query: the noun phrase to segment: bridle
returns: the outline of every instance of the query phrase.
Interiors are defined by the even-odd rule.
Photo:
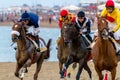
[[[103,18],[99,17],[98,22],[98,26],[97,24],[98,30],[99,35],[100,33],[99,37],[100,35],[103,39],[107,39],[109,35],[109,31],[108,22]],[[105,25],[102,25],[103,24]]]

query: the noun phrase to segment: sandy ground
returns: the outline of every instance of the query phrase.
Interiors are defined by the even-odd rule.
[[[59,71],[58,62],[44,62],[42,66],[41,70],[38,76],[38,80],[63,80],[65,79],[60,79],[59,76]],[[0,65],[0,80],[20,80],[14,76],[14,73],[16,64],[13,62],[1,62]],[[29,70],[28,73],[25,74],[24,80],[33,80],[33,75],[35,71],[35,64],[32,65],[32,66],[27,69]],[[93,65],[93,62],[89,61],[88,63],[92,72],[92,75],[93,79],[91,80],[98,80],[98,78]],[[87,72],[83,70],[82,72],[81,79],[82,80],[89,80],[89,78]],[[67,80],[75,80],[75,77],[77,69],[74,70],[76,71],[69,70],[71,69],[70,67],[68,71],[71,71],[72,76],[70,77],[72,78],[67,78]],[[120,64],[118,64],[117,70],[117,74],[116,78],[120,77]],[[109,75],[110,77],[110,74]]]

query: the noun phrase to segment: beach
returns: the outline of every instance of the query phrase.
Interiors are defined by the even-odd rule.
[[[41,71],[40,71],[38,76],[38,80],[63,80],[65,79],[60,79],[59,73],[59,69],[58,62],[47,62],[45,60],[42,66]],[[16,63],[14,62],[0,62],[0,80],[20,80],[14,76],[15,66],[16,68]],[[33,77],[35,70],[36,65],[34,63],[32,66],[28,68],[28,73],[25,74],[24,80],[33,80]],[[98,80],[98,77],[95,71],[94,66],[92,61],[89,61],[88,64],[92,72],[92,77],[93,79],[91,80]],[[75,76],[77,72],[77,68],[73,71],[69,69],[71,69],[71,65],[70,68],[67,70],[71,72],[71,78],[67,78],[67,80],[75,80]],[[89,77],[86,71],[84,70],[83,70],[81,75],[81,79],[79,80],[89,80]],[[118,63],[117,72],[116,78],[120,77],[120,69],[119,71],[120,67],[120,63]],[[109,76],[110,78],[110,73]],[[118,78],[117,80],[119,80]]]

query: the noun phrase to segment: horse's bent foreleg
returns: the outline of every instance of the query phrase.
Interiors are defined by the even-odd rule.
[[[30,67],[32,63],[31,60],[32,59],[28,59],[25,64],[24,63],[22,70],[21,68],[21,72],[19,76],[21,79],[25,76],[24,75],[27,71],[27,67]]]
[[[66,62],[63,69],[61,73],[61,78],[64,78],[64,75],[66,71],[69,66],[73,61],[70,57],[66,60],[68,61]]]
[[[88,72],[90,79],[91,80],[92,80],[92,75],[91,77],[92,73],[87,63],[87,61],[84,65],[84,69]]]
[[[19,77],[19,71],[22,67],[24,65],[22,65],[18,63],[16,65],[15,76],[18,77]]]
[[[34,80],[37,80],[39,71],[41,70],[42,64],[44,60],[41,56],[37,62],[37,65],[36,70],[34,76]]]
[[[115,80],[116,72],[116,67],[111,70],[111,76],[112,74],[111,79],[111,80]]]

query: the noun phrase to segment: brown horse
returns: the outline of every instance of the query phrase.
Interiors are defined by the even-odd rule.
[[[44,44],[47,48],[47,51],[45,51],[39,54],[36,52],[36,48],[30,39],[30,38],[27,37],[26,33],[25,28],[22,24],[21,22],[16,22],[12,27],[12,40],[13,42],[17,42],[16,58],[17,63],[16,66],[15,76],[21,79],[22,80],[23,80],[24,74],[25,73],[28,71],[27,68],[28,67],[32,66],[30,65],[36,63],[37,65],[36,70],[34,76],[34,80],[37,80],[38,74],[41,68],[42,64],[44,60],[44,59],[48,59],[50,54],[50,50],[51,40],[50,38],[47,44],[46,44],[44,40],[42,38],[39,40],[42,40]]]
[[[80,76],[81,73],[83,68],[88,72],[90,79],[92,79],[91,72],[91,71],[88,65],[87,64],[87,60],[86,60],[89,54],[88,55],[89,51],[88,49],[87,51],[87,46],[89,45],[86,40],[82,35],[79,35],[79,33],[76,28],[74,24],[68,24],[64,25],[61,31],[61,34],[63,38],[64,42],[64,43],[67,47],[67,48],[69,51],[70,52],[66,54],[70,54],[67,56],[67,59],[64,66],[63,70],[61,72],[61,77],[64,78],[64,75],[66,71],[70,64],[75,63],[73,62],[78,63],[79,63],[79,65],[78,72],[76,76],[76,80],[79,80]]]
[[[116,72],[117,63],[117,59],[116,52],[111,39],[109,35],[109,32],[108,23],[105,18],[99,17],[97,15],[97,22],[98,26],[97,24],[98,30],[98,35],[95,45],[94,45],[91,53],[92,53],[93,62],[94,62],[95,69],[99,77],[99,80],[102,80],[103,79],[102,72],[103,70],[107,70],[111,72],[112,78],[111,76],[111,80],[115,80]]]

